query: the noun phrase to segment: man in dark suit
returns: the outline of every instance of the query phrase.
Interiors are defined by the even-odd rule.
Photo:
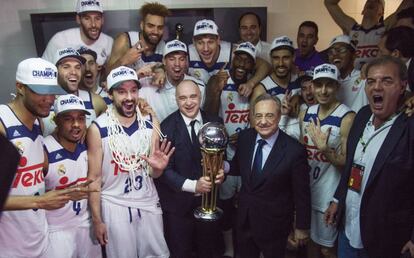
[[[252,108],[254,127],[240,132],[238,139],[236,153],[231,163],[230,174],[241,175],[242,186],[240,191],[236,227],[236,233],[238,252],[241,258],[257,258],[261,251],[265,258],[275,258],[284,257],[288,234],[294,220],[294,211],[296,211],[296,223],[295,238],[301,246],[308,239],[310,224],[310,205],[309,168],[305,149],[301,144],[277,128],[281,114],[281,102],[268,94],[263,94],[256,99]]]
[[[195,249],[196,257],[216,257],[219,250],[215,246],[219,232],[215,222],[201,222],[196,220],[193,215],[193,210],[197,207],[201,205],[201,194],[211,191],[211,183],[208,177],[203,177],[202,174],[200,145],[196,137],[196,133],[204,123],[213,121],[220,122],[220,118],[216,117],[208,116],[200,110],[201,96],[200,89],[194,81],[184,80],[177,86],[176,93],[176,99],[179,109],[167,117],[161,124],[161,129],[175,148],[175,152],[162,176],[156,180],[156,184],[162,206],[166,240],[171,253],[171,258],[191,257],[192,250]],[[221,169],[217,178],[216,183],[222,183],[224,176],[223,172]],[[197,243],[193,249],[193,242]]]
[[[405,65],[401,60],[391,56],[384,56],[368,64],[367,71],[366,93],[370,104],[361,109],[356,116],[348,137],[346,162],[339,185],[333,198],[335,198],[325,213],[326,223],[333,224],[337,221],[340,227],[338,246],[338,256],[347,258],[360,257],[374,257],[389,258],[400,257],[401,253],[406,253],[407,257],[414,257],[414,196],[413,192],[414,178],[414,118],[406,116],[401,110],[403,96],[407,83],[407,70]]]

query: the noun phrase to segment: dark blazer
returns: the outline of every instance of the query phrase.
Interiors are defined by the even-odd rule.
[[[169,163],[163,174],[155,181],[160,199],[161,205],[163,210],[181,215],[183,215],[192,209],[192,203],[195,197],[194,193],[184,192],[181,189],[186,179],[197,180],[202,176],[201,158],[201,154],[200,150],[196,151],[195,152],[184,120],[178,110],[167,117],[161,124],[161,129],[175,148],[175,152],[170,159]],[[210,122],[223,122],[219,117],[210,116],[202,111],[201,114],[202,115],[203,123]]]
[[[257,133],[253,128],[250,128],[239,133],[236,153],[231,163],[231,167],[230,174],[241,176],[242,184],[239,197],[238,217],[236,227],[241,228],[246,222],[251,221],[250,225],[252,229],[253,237],[258,240],[266,240],[275,238],[286,237],[292,226],[294,211],[296,211],[296,226],[300,229],[310,229],[310,203],[309,168],[305,149],[300,143],[280,130],[278,137],[264,165],[261,175],[253,175],[251,169]]]
[[[403,246],[410,238],[414,243],[414,117],[408,118],[405,114],[401,114],[393,124],[377,155],[361,200],[360,217],[360,223],[362,242],[370,257],[398,257]],[[356,116],[348,137],[346,164],[339,184],[334,197],[339,200],[338,215],[338,220],[343,228],[342,220],[345,210],[345,202],[348,189],[347,184],[349,180],[351,168],[357,144],[372,113],[368,105],[360,110]]]

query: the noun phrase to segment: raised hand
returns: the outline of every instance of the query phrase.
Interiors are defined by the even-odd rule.
[[[332,128],[330,126],[326,132],[322,132],[320,124],[320,120],[316,117],[316,122],[311,119],[309,124],[307,128],[306,128],[313,143],[321,152],[325,152],[325,151],[329,150],[328,142],[330,134]]]
[[[129,65],[132,64],[141,59],[142,54],[146,49],[146,47],[142,47],[141,41],[139,41],[133,46],[129,49],[128,50],[122,58],[123,58],[122,63]]]
[[[218,79],[218,82],[217,87],[219,91],[222,91],[226,84],[229,77],[229,75],[225,68],[226,67],[228,63],[226,61],[219,71],[216,75]]]
[[[171,149],[171,142],[164,139],[164,140],[161,141],[161,145],[155,144],[155,148],[152,154],[149,156],[140,155],[140,157],[144,160],[153,168],[154,172],[155,172],[159,173],[165,169],[168,164],[170,158],[175,150],[174,146]]]
[[[292,111],[291,100],[292,96],[292,92],[287,89],[286,90],[283,98],[282,101],[281,113],[284,115],[289,115]]]

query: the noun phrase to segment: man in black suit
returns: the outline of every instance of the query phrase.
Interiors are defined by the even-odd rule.
[[[241,176],[242,185],[239,197],[239,206],[237,214],[236,233],[238,252],[241,258],[257,258],[261,251],[265,258],[275,258],[284,257],[288,234],[294,220],[294,211],[296,211],[296,224],[295,237],[299,244],[303,245],[308,238],[310,225],[310,205],[309,168],[305,149],[301,144],[280,130],[278,126],[281,115],[281,104],[278,99],[267,94],[263,94],[256,99],[252,108],[254,127],[240,132],[238,139],[236,153],[231,163],[230,174]]]
[[[176,87],[176,99],[179,109],[167,117],[161,124],[161,129],[175,148],[175,152],[162,176],[156,180],[156,184],[164,214],[163,215],[166,239],[172,258],[192,257],[191,254],[195,248],[196,257],[216,257],[219,248],[215,246],[219,232],[215,222],[201,222],[196,220],[193,215],[193,209],[201,205],[201,194],[211,191],[211,183],[208,177],[203,177],[202,174],[200,145],[197,139],[196,134],[204,123],[213,121],[221,122],[218,117],[209,116],[200,110],[201,98],[201,93],[199,88],[195,82],[190,80],[184,80]],[[219,184],[223,181],[224,175],[221,169],[216,181]],[[197,245],[193,248],[193,242]]]
[[[360,257],[374,257],[389,258],[400,257],[401,253],[406,253],[407,257],[414,257],[414,196],[413,192],[414,178],[414,119],[401,112],[404,92],[407,84],[407,70],[405,65],[400,59],[390,56],[383,56],[368,64],[367,71],[366,93],[369,100],[369,105],[362,108],[356,116],[348,137],[346,162],[339,185],[333,198],[335,198],[325,213],[326,223],[333,224],[337,221],[340,227],[338,246],[338,256],[347,258]]]

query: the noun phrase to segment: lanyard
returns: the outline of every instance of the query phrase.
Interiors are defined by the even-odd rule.
[[[363,134],[360,138],[359,141],[363,147],[362,152],[362,157],[365,153],[366,149],[369,144],[376,136],[387,128],[392,126],[394,124],[392,123],[387,123],[390,121],[395,117],[401,113],[396,113],[390,117],[387,121],[376,130],[366,142],[363,139]]]

